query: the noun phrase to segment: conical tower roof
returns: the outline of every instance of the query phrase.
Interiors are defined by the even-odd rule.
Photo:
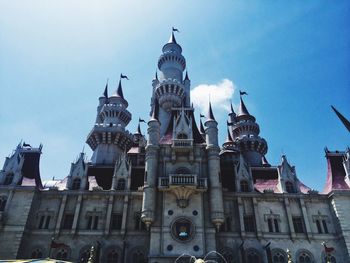
[[[201,119],[200,120],[200,130],[199,130],[201,134],[205,134],[205,130]]]
[[[122,89],[121,80],[119,80],[119,83],[117,89],[112,95],[111,97],[119,97],[125,100]]]
[[[213,113],[211,105],[211,102],[209,102],[209,108],[207,116],[207,120],[211,120],[216,121],[214,116]]]
[[[254,121],[255,121],[255,117],[251,115],[250,114],[247,109],[242,98],[242,95],[240,98],[240,103],[239,107],[238,114],[236,115],[238,119],[250,119]]]
[[[158,122],[159,118],[158,120],[159,116],[159,104],[158,99],[155,99],[154,106],[153,105],[153,110],[151,118],[151,120],[157,120]]]
[[[168,43],[172,43],[177,44],[174,34],[174,32],[172,32],[170,37]]]
[[[227,135],[226,142],[233,142],[232,136],[231,135],[229,129],[227,129]]]

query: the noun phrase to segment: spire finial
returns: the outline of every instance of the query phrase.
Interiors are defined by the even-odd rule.
[[[209,100],[209,108],[208,112],[207,117],[208,120],[212,120],[216,121],[214,116],[213,113],[211,105],[211,103]]]
[[[103,95],[107,100],[108,98],[108,85],[109,79],[107,78],[105,89]]]
[[[239,116],[244,115],[250,115],[246,107],[242,98],[242,95],[240,98],[240,105],[238,114]]]
[[[226,142],[233,142],[232,136],[231,135],[229,129],[227,129],[227,137]]]
[[[121,80],[120,78],[117,90],[117,95],[123,99],[124,99],[122,88],[121,81]]]
[[[188,73],[187,69],[186,71],[185,78],[184,80],[189,80]]]
[[[230,111],[231,109],[230,114],[234,113],[233,114],[235,113],[233,108],[232,101],[230,103]]]
[[[158,99],[155,99],[154,106],[152,114],[151,119],[158,120],[159,114],[159,104]]]

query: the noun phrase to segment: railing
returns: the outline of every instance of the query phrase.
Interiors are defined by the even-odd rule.
[[[171,174],[169,175],[170,179],[170,184],[175,185],[196,185],[197,183],[197,175],[193,174]]]
[[[159,187],[163,187],[161,188],[172,186],[194,186],[198,188],[207,188],[207,179],[205,178],[198,178],[196,174],[169,174],[169,177],[160,177],[159,180]]]
[[[189,147],[193,146],[193,140],[191,139],[173,139],[173,141],[172,146],[175,147]]]

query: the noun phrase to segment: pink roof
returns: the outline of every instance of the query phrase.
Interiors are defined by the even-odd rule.
[[[277,188],[278,180],[279,179],[256,179],[254,186],[256,190],[263,194],[264,190],[271,190],[275,193],[277,193],[279,192]]]
[[[348,190],[350,189],[349,185],[345,182],[345,178],[346,174],[343,165],[343,153],[326,152],[327,163],[328,167],[327,172],[327,177],[326,182],[323,193],[328,193],[334,190]]]

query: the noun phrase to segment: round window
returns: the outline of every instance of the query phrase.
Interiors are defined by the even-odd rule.
[[[194,230],[194,226],[190,219],[184,218],[178,218],[172,223],[171,227],[171,231],[172,235],[176,240],[184,242],[191,240],[193,236]]]

